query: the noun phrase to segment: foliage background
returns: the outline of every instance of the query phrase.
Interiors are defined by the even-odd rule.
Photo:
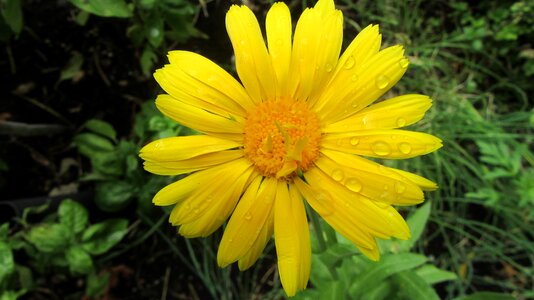
[[[152,195],[172,179],[145,173],[136,154],[144,143],[160,137],[190,134],[190,130],[170,121],[157,112],[152,101],[160,91],[150,73],[164,64],[167,50],[184,49],[204,54],[234,74],[231,47],[224,28],[224,15],[230,5],[228,1],[182,0],[84,1],[0,0],[0,225],[0,299],[110,299],[200,299],[283,298],[271,244],[260,262],[251,270],[240,274],[235,267],[217,269],[214,256],[221,232],[208,239],[182,240],[166,222],[167,211],[152,207]],[[408,73],[385,98],[403,93],[422,93],[432,96],[435,105],[414,129],[434,134],[444,140],[444,148],[425,157],[388,163],[435,180],[441,189],[426,196],[432,205],[403,210],[418,237],[404,245],[395,241],[381,244],[385,257],[380,264],[372,265],[324,223],[314,227],[314,265],[310,288],[298,297],[364,299],[431,299],[526,299],[534,297],[533,279],[534,239],[534,158],[532,145],[534,122],[534,4],[530,1],[392,1],[340,0],[335,3],[345,16],[345,38],[348,43],[366,24],[379,23],[385,45],[404,44],[411,63]],[[273,0],[244,1],[263,20]],[[315,1],[287,0],[295,20],[305,7],[313,5]],[[361,295],[362,286],[373,287]]]

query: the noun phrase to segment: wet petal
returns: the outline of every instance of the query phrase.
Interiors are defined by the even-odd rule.
[[[205,154],[184,160],[171,161],[159,160],[152,161],[150,160],[144,162],[144,169],[149,172],[160,175],[177,175],[184,174],[211,167],[237,159],[243,157],[243,150],[228,150]]]
[[[289,69],[291,57],[291,51],[292,23],[289,8],[282,2],[278,2],[273,4],[266,17],[266,29],[269,52],[274,70],[276,74],[277,82],[277,90],[278,96],[283,96],[287,95],[287,86],[289,73]]]
[[[370,106],[349,117],[335,123],[329,124],[324,128],[324,132],[332,133],[347,132],[352,132],[357,130],[380,129],[389,129],[405,127],[415,123],[422,119],[426,112],[432,105],[432,100],[426,95],[408,94],[392,98]]]
[[[274,231],[279,273],[282,284],[286,293],[290,297],[295,295],[297,291],[305,289],[309,278],[311,262],[311,248],[309,236],[309,229],[304,206],[303,201],[297,191],[293,189],[289,190],[286,181],[279,181],[277,188],[274,211]]]
[[[427,154],[432,152],[442,147],[442,141],[438,138],[432,135],[424,133],[400,130],[365,130],[346,133],[338,133],[326,134],[322,139],[321,143],[324,148],[351,154],[356,154],[371,157],[394,159],[405,159]]]

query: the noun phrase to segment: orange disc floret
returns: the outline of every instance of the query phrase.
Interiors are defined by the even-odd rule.
[[[297,170],[306,171],[318,157],[321,135],[319,119],[315,113],[309,110],[305,103],[291,100],[278,100],[264,102],[248,113],[244,129],[244,153],[255,165],[256,169],[265,176],[276,177],[292,177]]]

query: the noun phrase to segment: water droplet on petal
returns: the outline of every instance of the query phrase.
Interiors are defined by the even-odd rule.
[[[412,150],[412,146],[411,148],[410,144],[403,142],[398,145],[398,147],[401,153],[405,154],[409,154]]]
[[[399,60],[399,64],[402,69],[406,69],[407,68],[409,64],[409,60],[405,57],[404,57]]]
[[[332,172],[332,178],[336,181],[341,181],[344,177],[343,171],[338,169]]]
[[[317,206],[313,208],[323,217],[328,216],[332,214],[334,210],[334,203],[335,202],[331,201],[331,197],[329,193],[325,190],[320,190],[322,191],[318,191],[318,193],[316,197],[317,202]]]
[[[244,218],[246,219],[244,220],[250,221],[252,219],[252,215],[250,213],[246,213],[248,214],[245,214]]]
[[[355,146],[359,144],[359,139],[356,137],[354,137],[350,139],[350,144],[353,146]]]
[[[233,241],[233,239],[231,238],[227,240],[229,241],[227,242],[232,243]]]
[[[389,186],[388,185],[384,185],[383,189],[384,187],[384,190],[388,190],[389,188]]]
[[[362,185],[358,179],[354,178],[350,178],[345,182],[345,186],[350,190],[354,192],[360,192],[362,188]]]
[[[355,108],[359,106],[359,102],[356,100],[354,100],[351,104],[352,107]]]
[[[282,43],[282,39],[277,39],[276,41],[276,45],[280,46]]]
[[[389,145],[387,143],[380,141],[376,141],[378,142],[373,143],[371,148],[374,153],[379,156],[385,156],[390,154],[391,153],[391,149]]]
[[[199,210],[200,209],[196,208],[193,210],[194,214],[198,214]]]
[[[333,67],[331,64],[326,64],[325,69],[326,72],[328,73],[332,71]]]
[[[243,45],[247,44],[246,43],[246,41],[244,40],[240,40],[240,44]]]
[[[351,80],[354,82],[358,81],[359,78],[358,75],[355,74],[351,76]]]
[[[344,65],[344,68],[348,70],[352,68],[355,64],[355,60],[353,56],[351,55],[347,60]]]
[[[406,187],[403,183],[399,182],[396,182],[395,185],[395,190],[398,194],[402,194],[406,189]]]
[[[379,75],[376,79],[376,86],[380,89],[384,89],[388,86],[390,79],[385,75]]]
[[[401,117],[397,119],[396,123],[398,127],[402,127],[406,125],[406,119],[405,119]]]

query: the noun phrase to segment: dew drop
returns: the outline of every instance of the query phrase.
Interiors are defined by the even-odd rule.
[[[399,182],[396,182],[395,185],[395,190],[398,194],[402,194],[406,189],[406,187],[403,183]]]
[[[356,137],[354,137],[350,139],[350,144],[353,146],[355,146],[359,144],[359,139]]]
[[[376,78],[376,86],[380,89],[385,89],[388,85],[390,80],[387,76],[383,75],[381,75]]]
[[[355,108],[359,106],[359,102],[356,100],[354,100],[351,104],[352,107]]]
[[[344,65],[344,68],[348,70],[354,67],[355,63],[355,60],[353,56],[351,55],[347,60]]]
[[[246,41],[244,40],[240,40],[240,44],[243,45],[247,44],[246,43]]]
[[[233,239],[231,238],[227,240],[229,241],[227,242],[232,243],[233,241]]]
[[[246,219],[244,220],[250,221],[252,219],[252,215],[250,213],[246,213],[248,214],[245,214],[244,218]]]
[[[328,216],[332,214],[334,210],[333,203],[335,202],[331,201],[331,197],[327,191],[323,190],[319,191],[316,197],[317,202],[317,206],[313,208],[316,209],[318,213],[322,215],[323,217]]]
[[[403,142],[398,145],[400,152],[404,154],[409,154],[412,150],[412,146],[411,148],[410,144]]]
[[[340,181],[344,178],[344,175],[342,170],[337,169],[332,172],[332,177],[334,180],[339,182]]]
[[[384,187],[384,190],[388,190],[389,188],[389,186],[388,185],[384,185],[383,189]]]
[[[325,67],[325,71],[328,73],[332,71],[333,70],[333,66],[330,64],[326,64]]]
[[[405,57],[404,57],[399,60],[399,64],[402,69],[406,69],[407,68],[409,64],[409,60]]]
[[[402,127],[406,125],[406,119],[405,119],[401,117],[397,119],[396,123],[398,127]]]
[[[282,46],[282,39],[278,39],[277,41],[276,39],[276,45],[280,46],[281,44]]]
[[[354,192],[360,192],[362,188],[362,185],[358,179],[354,178],[350,178],[345,182],[345,186],[350,190]]]
[[[150,36],[154,38],[155,38],[160,36],[161,32],[160,30],[156,28],[152,28],[150,31]]]
[[[358,75],[355,74],[351,76],[351,80],[354,82],[358,81],[359,78]]]
[[[380,141],[376,141],[378,142],[373,143],[371,148],[374,153],[379,156],[385,156],[390,154],[391,153],[391,149],[389,145],[387,143]]]

